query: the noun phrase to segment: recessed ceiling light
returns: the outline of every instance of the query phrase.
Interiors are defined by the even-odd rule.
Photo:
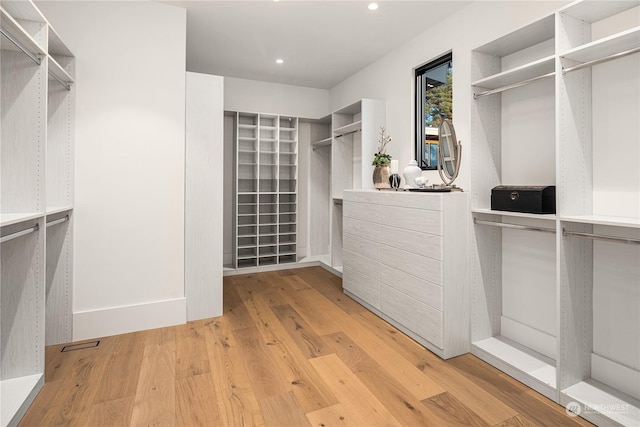
[[[378,5],[377,3],[371,3],[368,5],[368,9],[372,11],[377,10],[379,6]]]
[[[284,60],[279,58],[274,61],[278,64],[283,64],[284,62]]]

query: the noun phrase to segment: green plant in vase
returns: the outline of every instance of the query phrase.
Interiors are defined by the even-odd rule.
[[[373,173],[373,182],[376,189],[390,188],[389,180],[390,174],[391,155],[386,153],[387,147],[393,138],[386,134],[386,128],[382,127],[380,129],[380,134],[378,150],[374,155],[372,165],[375,166]]]

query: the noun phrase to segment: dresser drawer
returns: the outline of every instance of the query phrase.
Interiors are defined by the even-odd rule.
[[[380,203],[383,205],[421,209],[441,211],[443,210],[443,198],[441,194],[422,194],[406,192],[386,192],[382,195]]]
[[[345,190],[343,194],[343,200],[346,202],[354,202],[367,203],[380,204],[382,193],[379,191],[353,191]]]
[[[379,255],[380,247],[379,242],[374,242],[368,239],[346,233],[343,234],[343,249],[369,259],[376,262],[380,261]]]
[[[440,286],[442,285],[442,262],[383,244],[380,244],[380,263],[386,266],[392,267],[421,279],[427,279],[433,283]]]
[[[380,241],[390,246],[405,250],[437,260],[443,261],[442,244],[442,236],[431,234],[395,227],[385,225],[381,225],[380,230]]]
[[[442,312],[438,311],[407,296],[402,294],[391,288],[383,284],[380,288],[380,297],[381,311],[405,327],[428,341],[437,347],[443,349],[443,321]]]
[[[349,267],[363,274],[365,274],[371,277],[378,278],[379,273],[381,265],[377,262],[350,251],[344,249],[343,254],[343,267]],[[344,278],[343,281],[344,284]]]
[[[378,204],[361,203],[353,202],[344,202],[343,207],[343,216],[370,222],[380,223],[380,205]]]
[[[427,280],[413,276],[395,268],[388,266],[384,266],[380,271],[379,277],[382,284],[386,285],[409,297],[429,306],[439,311],[443,311],[443,288]]]
[[[380,241],[380,224],[356,219],[348,217],[343,217],[343,234],[349,234],[371,240],[371,241],[378,242]]]
[[[438,235],[442,235],[442,211],[426,210],[383,205],[380,210],[381,220],[381,224],[421,232]]]
[[[380,308],[380,283],[379,281],[345,265],[343,268],[343,289],[351,293],[370,305],[379,310]]]

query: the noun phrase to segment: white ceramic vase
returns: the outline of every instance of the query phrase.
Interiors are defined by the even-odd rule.
[[[415,181],[416,178],[421,176],[422,172],[421,168],[417,164],[417,160],[411,160],[408,165],[408,166],[404,168],[403,173],[405,181],[405,186],[409,188],[418,188],[418,187]]]

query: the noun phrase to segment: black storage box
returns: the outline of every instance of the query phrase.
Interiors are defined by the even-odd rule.
[[[526,213],[543,214],[556,214],[555,186],[509,186],[501,185],[493,188],[491,194],[491,209],[495,210]]]

